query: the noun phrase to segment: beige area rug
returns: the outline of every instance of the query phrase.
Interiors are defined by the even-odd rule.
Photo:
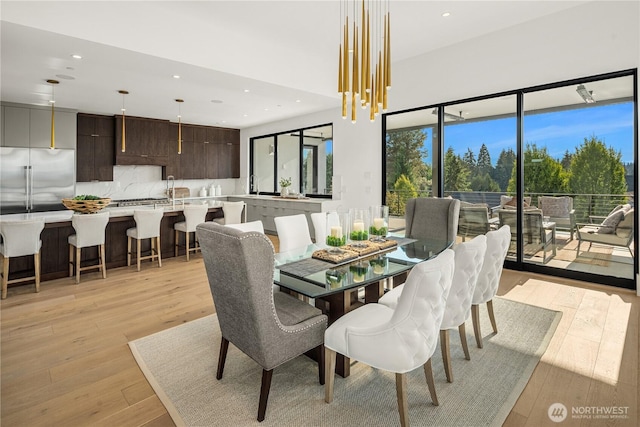
[[[613,248],[610,246],[605,246],[596,244],[592,245],[591,249],[587,251],[590,245],[584,241],[581,246],[580,254],[576,257],[577,240],[570,241],[562,249],[558,249],[555,259],[564,261],[573,262],[598,266],[608,267],[612,257]]]
[[[215,380],[220,338],[217,316],[212,315],[128,343],[145,375],[177,425],[198,426],[399,426],[394,375],[359,363],[353,363],[350,378],[336,377],[333,403],[324,403],[324,388],[317,382],[317,364],[303,355],[275,369],[265,419],[261,424],[256,419],[262,368],[232,345],[229,348],[223,380]],[[451,334],[454,383],[446,383],[439,347],[432,360],[440,407],[432,406],[422,369],[416,369],[408,375],[408,401],[411,426],[460,426],[501,425],[526,385],[556,329],[562,313],[507,300],[496,297],[494,304],[499,334],[492,333],[485,307],[481,307],[481,322],[484,333],[484,349],[477,349],[472,333],[467,333],[472,361],[464,360],[457,331]],[[468,321],[467,331],[474,330]]]

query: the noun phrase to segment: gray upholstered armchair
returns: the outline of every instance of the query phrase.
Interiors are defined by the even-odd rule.
[[[327,317],[314,307],[282,292],[273,292],[274,249],[270,240],[263,233],[243,231],[209,222],[197,226],[197,237],[200,244],[222,335],[216,379],[222,378],[229,341],[260,365],[263,370],[257,421],[264,420],[273,369],[286,362],[312,349],[317,350],[320,384],[324,384],[324,332],[327,326]]]
[[[575,211],[573,207],[573,198],[568,196],[555,197],[549,196],[540,196],[538,199],[538,206],[542,211],[544,217],[549,217],[549,221],[556,223],[556,229],[568,229],[570,233],[570,240],[573,240],[573,236],[576,229]]]
[[[410,238],[425,239],[429,238],[447,240],[451,242],[455,242],[458,229],[460,206],[460,201],[456,199],[444,198],[414,198],[408,200],[406,204],[405,219],[405,236]]]

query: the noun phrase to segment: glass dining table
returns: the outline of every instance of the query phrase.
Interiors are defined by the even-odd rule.
[[[323,311],[328,317],[329,324],[335,322],[339,317],[363,304],[363,300],[358,298],[359,290],[364,288],[364,303],[374,303],[383,295],[386,283],[393,283],[394,279],[407,274],[416,264],[434,257],[451,246],[454,242],[434,239],[426,240],[419,240],[400,237],[389,237],[397,242],[396,246],[360,256],[342,263],[333,263],[312,257],[315,252],[327,248],[326,246],[313,244],[301,249],[276,254],[276,264],[274,274],[274,283],[282,288],[281,290],[296,293],[315,300],[315,306]],[[336,373],[344,377],[349,375],[350,367],[349,358],[339,357],[336,361]]]

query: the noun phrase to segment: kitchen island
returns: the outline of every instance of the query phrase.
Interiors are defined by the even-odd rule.
[[[45,223],[45,227],[41,234],[42,245],[41,252],[41,281],[51,280],[68,276],[69,266],[68,251],[68,237],[76,232],[71,224],[72,211],[64,211],[55,211],[4,215],[0,216],[0,221],[22,221],[36,219],[42,219]],[[102,211],[108,211],[110,216],[106,231],[105,245],[107,269],[127,266],[127,241],[126,230],[136,226],[133,216],[134,209],[153,209],[155,206],[129,206],[127,207],[107,207]],[[184,220],[183,209],[185,204],[176,201],[175,205],[171,204],[157,207],[164,209],[164,216],[161,223],[161,235],[160,239],[162,258],[174,257],[174,224]],[[14,257],[10,263],[9,279],[33,276],[33,257]],[[215,218],[223,216],[221,208],[221,201],[208,200],[191,200],[192,203],[207,203],[209,207],[206,220],[211,221]],[[94,259],[97,264],[98,256],[98,247],[92,247],[82,250],[82,263],[89,265]],[[148,251],[150,242],[146,240],[142,242],[142,251]],[[179,255],[184,255],[184,248],[180,248]]]

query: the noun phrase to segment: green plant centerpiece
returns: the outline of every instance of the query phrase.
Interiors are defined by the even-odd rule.
[[[374,236],[371,240],[375,242],[382,242],[386,241],[386,237],[388,233],[389,215],[389,211],[387,206],[371,206],[371,224],[369,228],[369,231],[372,236]]]
[[[326,238],[326,244],[331,247],[328,252],[336,253],[340,253],[341,251],[340,247],[346,245],[346,236],[343,232],[342,226],[331,226],[329,236],[328,234]]]
[[[281,189],[281,196],[288,196],[290,193],[290,186],[292,185],[292,181],[291,177],[287,178],[282,177],[279,182]]]
[[[369,211],[362,209],[350,209],[351,232],[349,234],[350,240],[353,242],[351,246],[360,247],[364,247],[368,246],[364,242],[369,239]]]

